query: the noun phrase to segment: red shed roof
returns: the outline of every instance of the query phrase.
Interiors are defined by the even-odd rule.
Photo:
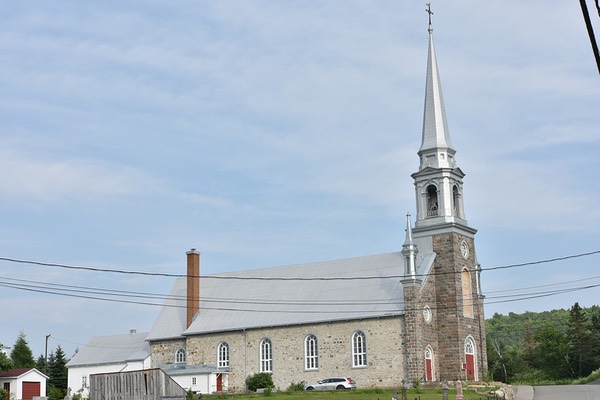
[[[0,372],[0,378],[5,377],[3,378],[10,377],[18,377],[34,369],[35,368],[20,368],[16,369],[13,369],[8,371],[4,371]]]

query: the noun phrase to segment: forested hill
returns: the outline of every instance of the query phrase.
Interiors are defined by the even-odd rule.
[[[600,367],[600,306],[582,308],[576,303],[568,310],[562,309],[536,313],[531,311],[520,314],[511,313],[507,315],[495,314],[486,321],[488,368],[494,380],[509,382],[535,382],[567,380],[586,376]]]
[[[538,331],[541,328],[550,327],[554,327],[562,332],[566,333],[568,329],[569,310],[561,309],[556,310],[540,312],[526,312],[521,314],[511,313],[504,315],[496,313],[491,318],[486,320],[486,329],[488,341],[492,339],[498,341],[506,346],[511,346],[522,347],[526,336]]]

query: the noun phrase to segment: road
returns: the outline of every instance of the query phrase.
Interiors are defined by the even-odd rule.
[[[527,387],[517,387],[517,395],[516,400],[593,400],[600,399],[600,385],[557,385],[553,386],[538,386],[534,387],[532,392],[527,390]],[[534,397],[530,397],[532,393]]]

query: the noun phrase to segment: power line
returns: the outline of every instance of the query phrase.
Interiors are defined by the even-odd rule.
[[[146,292],[142,292],[123,290],[119,290],[90,287],[60,284],[12,278],[0,277],[0,283],[15,288],[24,288],[53,290],[59,292],[72,292],[114,296],[119,297],[133,297],[160,300],[187,301],[187,295],[168,295]],[[271,299],[267,300],[235,298],[230,297],[226,298],[205,297],[201,296],[196,299],[205,302],[255,304],[303,305],[366,305],[390,304],[390,299],[362,299],[354,301],[331,300],[327,301],[287,300],[283,300]]]
[[[81,266],[65,264],[44,262],[4,257],[0,257],[0,261],[33,265],[86,271],[148,276],[171,277],[179,278],[188,276],[185,274],[178,274],[158,272],[137,271],[118,269],[103,268],[88,266]],[[327,281],[334,280],[338,281],[347,280],[369,280],[386,278],[393,279],[401,279],[406,276],[402,274],[385,276],[356,276],[324,277],[260,277],[228,275],[204,275],[198,276],[204,279],[237,280],[281,281]],[[595,250],[587,252],[558,257],[527,262],[480,268],[482,272],[536,265],[600,254],[600,250]],[[434,275],[461,274],[461,271],[443,271],[417,275],[415,277],[422,277]]]
[[[596,276],[581,278],[579,279],[548,284],[523,287],[507,289],[499,290],[486,291],[486,294],[495,293],[510,292],[514,292],[531,289],[546,287],[564,285],[584,281],[588,281],[596,279],[600,279],[600,275]]]
[[[239,299],[227,298],[199,298],[204,302],[203,309],[212,310],[228,311],[288,313],[315,313],[319,314],[340,313],[396,313],[410,311],[414,309],[399,309],[404,303],[403,301],[381,300],[369,300],[359,299],[355,301],[323,301],[315,302],[284,300]],[[171,296],[157,295],[145,292],[132,292],[91,288],[84,289],[77,291],[79,294],[69,292],[65,289],[61,288],[56,289],[48,285],[40,285],[17,283],[8,283],[0,281],[0,286],[26,291],[70,297],[113,302],[127,304],[133,304],[177,308],[185,308],[186,296]],[[487,305],[547,297],[571,292],[599,287],[599,284],[546,291],[488,297],[485,302]],[[252,308],[248,306],[265,304],[285,306],[337,306],[336,310],[297,309],[293,310],[288,307],[282,310],[266,310],[262,308]],[[397,306],[389,309],[365,310],[339,310],[344,306],[385,305],[387,304]],[[164,303],[160,303],[145,301],[130,300],[131,297],[136,298],[163,300],[169,300]],[[217,306],[220,304],[240,304],[247,307]],[[460,305],[436,309],[447,310],[460,308]],[[472,305],[479,305],[478,300],[474,299]],[[61,286],[72,287],[70,284]],[[437,308],[433,305],[432,310]]]
[[[485,268],[482,268],[482,271],[488,271],[504,269],[526,266],[536,265],[540,264],[553,262],[560,261],[588,256],[598,254],[600,253],[600,250],[596,250],[577,254],[552,258],[534,261],[521,263],[511,264],[501,266],[497,266]]]

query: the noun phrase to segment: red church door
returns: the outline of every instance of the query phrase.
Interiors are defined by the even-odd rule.
[[[472,354],[466,354],[466,370],[467,380],[475,380],[475,370],[474,355]]]
[[[433,350],[428,346],[425,350],[425,380],[429,382],[433,381],[434,379],[433,364]]]
[[[430,382],[431,381],[433,380],[432,367],[432,360],[430,359],[426,359],[426,381]]]
[[[223,390],[223,383],[222,374],[217,374],[217,379],[216,383],[217,387],[217,392],[222,392]]]

